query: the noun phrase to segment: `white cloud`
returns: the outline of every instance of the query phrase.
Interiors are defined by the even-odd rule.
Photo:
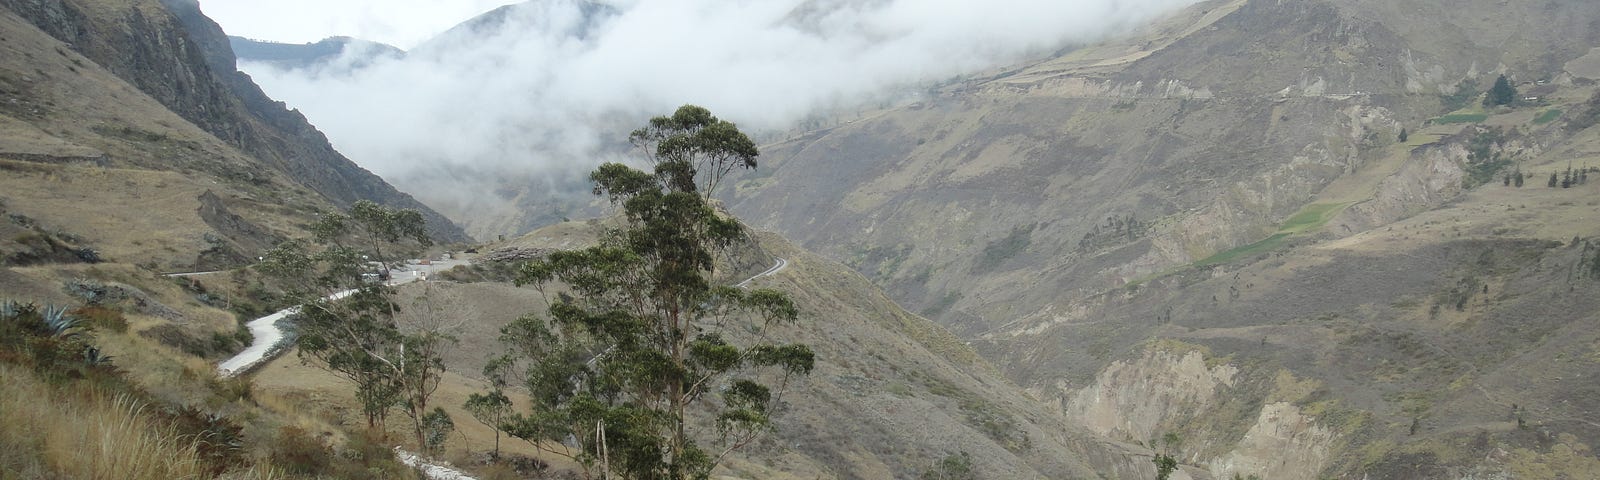
[[[407,49],[469,18],[515,0],[201,0],[202,12],[224,27],[229,34],[257,39],[291,43],[308,43],[332,36],[349,36],[392,45]]]
[[[628,128],[688,102],[701,105],[749,130],[785,130],[810,115],[843,108],[898,90],[1012,62],[1074,42],[1092,41],[1196,0],[643,0],[619,7],[621,13],[580,39],[570,34],[584,22],[577,0],[540,0],[525,4],[506,29],[349,73],[283,72],[261,65],[241,65],[272,95],[302,110],[349,157],[428,200],[440,201],[441,191],[417,191],[419,174],[439,175],[441,171],[531,172],[556,176],[582,174],[603,158],[604,147],[622,139]],[[484,183],[467,179],[455,194],[463,201],[484,197]]]

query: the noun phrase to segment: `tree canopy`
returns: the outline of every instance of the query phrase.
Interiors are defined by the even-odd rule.
[[[592,173],[596,193],[620,207],[627,226],[606,232],[599,244],[582,250],[556,252],[521,266],[517,283],[538,287],[550,305],[545,312],[525,316],[502,329],[502,339],[512,352],[491,364],[491,370],[516,366],[532,397],[532,407],[502,425],[511,435],[533,442],[567,442],[575,448],[567,452],[591,473],[643,479],[704,479],[726,454],[746,445],[771,425],[772,410],[792,376],[809,374],[815,359],[808,345],[772,342],[766,331],[798,320],[798,310],[785,294],[771,289],[750,290],[713,283],[717,255],[736,242],[748,241],[739,221],[714,209],[708,200],[721,178],[735,168],[754,168],[758,153],[753,143],[731,123],[717,119],[701,107],[685,106],[669,117],[656,117],[630,137],[648,156],[654,171],[645,172],[619,163],[606,163]],[[691,404],[713,411],[709,419],[697,422],[691,415]],[[716,439],[719,449],[705,450],[701,442]]]
[[[387,273],[392,254],[408,245],[431,246],[421,214],[414,210],[397,210],[364,200],[354,203],[348,214],[325,211],[311,228],[316,244],[300,240],[285,241],[267,252],[258,268],[285,283],[286,295],[300,305],[294,328],[301,358],[316,363],[353,383],[370,428],[382,428],[390,410],[398,406],[413,422],[413,433],[419,446],[428,447],[427,419],[438,425],[448,419],[429,418],[427,404],[443,373],[442,350],[451,339],[435,324],[401,324],[396,320],[402,309],[395,300],[395,288],[365,277],[375,262]]]
[[[1484,106],[1500,106],[1513,104],[1517,99],[1518,93],[1514,86],[1512,86],[1505,75],[1500,75],[1487,93],[1484,102]]]

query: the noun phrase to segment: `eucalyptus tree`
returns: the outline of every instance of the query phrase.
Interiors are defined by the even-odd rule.
[[[808,345],[776,342],[768,334],[769,328],[797,321],[798,311],[786,294],[772,289],[747,290],[713,283],[717,254],[748,237],[740,222],[710,205],[711,190],[734,168],[755,168],[758,153],[753,143],[731,123],[716,118],[703,108],[685,105],[672,116],[655,118],[629,138],[646,151],[650,172],[617,163],[605,163],[591,174],[595,192],[619,207],[626,226],[608,231],[595,247],[556,253],[521,265],[516,283],[534,286],[547,296],[548,311],[525,316],[502,329],[510,360],[497,363],[519,365],[531,397],[531,408],[501,425],[512,435],[534,442],[563,442],[573,448],[562,453],[579,461],[589,476],[649,479],[704,479],[727,456],[770,428],[774,407],[793,376],[809,374],[815,359]],[[715,448],[702,447],[698,440],[715,440]],[[711,413],[692,417],[690,408]]]
[[[393,255],[408,245],[426,247],[433,243],[424,230],[423,217],[416,210],[397,210],[364,200],[354,203],[349,214],[325,212],[311,228],[316,244],[300,240],[285,241],[267,252],[258,268],[281,280],[288,296],[300,305],[293,326],[302,360],[314,362],[353,383],[369,428],[384,428],[389,411],[398,405],[413,422],[413,434],[419,446],[426,445],[425,429],[428,401],[438,386],[444,367],[440,353],[450,339],[439,322],[413,321],[403,325],[396,321],[401,312],[394,288],[381,282],[368,282],[365,277],[371,263],[381,263],[386,274]],[[434,318],[425,314],[412,317]]]

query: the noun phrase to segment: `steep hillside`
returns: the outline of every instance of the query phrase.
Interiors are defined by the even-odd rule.
[[[280,301],[243,269],[169,278],[161,273],[232,269],[255,261],[264,249],[283,238],[304,237],[318,212],[336,208],[341,201],[308,185],[308,175],[331,177],[321,186],[401,195],[349,162],[321,165],[290,150],[271,150],[299,140],[253,136],[260,120],[239,116],[241,101],[219,84],[170,11],[156,2],[0,2],[0,332],[0,431],[0,478],[215,478],[283,478],[289,470],[349,478],[351,472],[394,478],[413,478],[385,446],[346,440],[346,430],[300,413],[280,397],[243,382],[217,378],[214,361],[238,351],[252,340],[238,322]],[[314,465],[277,460],[297,445]],[[296,138],[310,138],[316,131],[305,125]],[[241,142],[255,142],[262,150],[241,149]]]
[[[282,174],[244,154],[164,107],[155,99],[11,13],[0,10],[6,53],[0,68],[0,137],[0,160],[6,168],[0,195],[13,224],[68,238],[100,252],[101,261],[143,265],[164,271],[217,268],[235,265],[308,218],[313,208],[328,206],[324,199]],[[35,262],[8,262],[8,266]],[[26,254],[21,247],[9,251]]]
[[[1097,432],[1131,442],[1177,434],[1184,461],[1222,478],[1237,474],[1275,478],[1438,478],[1550,471],[1579,476],[1595,467],[1580,454],[1597,440],[1584,410],[1589,386],[1570,379],[1595,361],[1583,332],[1594,329],[1593,282],[1580,271],[1592,260],[1594,185],[1547,188],[1549,175],[1596,165],[1591,48],[1600,45],[1600,5],[1578,2],[1237,1],[1203,2],[1132,37],[932,90],[928,99],[767,147],[767,170],[741,179],[729,200],[735,212],[867,275],[897,300],[955,330],[1015,381]],[[1480,95],[1503,72],[1523,93],[1512,106],[1483,109]],[[1500,185],[1519,168],[1530,176],[1522,189]]]
[[[730,463],[720,474],[736,478],[915,478],[945,457],[967,451],[980,478],[1147,478],[1154,475],[1147,451],[1138,445],[1104,441],[1080,428],[1067,426],[1058,413],[1041,408],[956,338],[926,320],[903,311],[857,273],[792,246],[775,235],[762,234],[758,244],[742,247],[733,264],[745,266],[722,277],[747,277],[765,269],[775,257],[789,260],[788,267],[756,284],[789,292],[803,312],[799,324],[779,330],[778,340],[807,342],[818,352],[818,369],[783,396],[784,407],[774,432]],[[538,292],[493,281],[462,283],[433,281],[406,287],[406,296],[449,305],[450,323],[460,323],[460,344],[446,361],[457,374],[441,391],[455,416],[466,393],[484,389],[478,373],[487,359],[500,348],[496,340],[500,327],[521,315],[545,308]],[[259,372],[257,382],[274,390],[296,391],[333,401],[342,395],[331,391],[337,382],[287,356]],[[503,246],[539,251],[580,248],[592,242],[601,224],[576,222],[548,226]],[[476,429],[457,448],[485,449],[490,431]],[[435,277],[473,277],[466,273],[435,274]],[[479,271],[491,269],[480,256]]]
[[[1443,95],[1453,94],[1464,78],[1486,87],[1500,70],[1526,82],[1561,77],[1561,70],[1531,68],[1559,64],[1588,52],[1570,46],[1588,37],[1587,25],[1568,28],[1557,36],[1527,31],[1552,52],[1570,52],[1559,61],[1513,64],[1519,52],[1439,43],[1414,24],[1389,25],[1414,16],[1369,14],[1365,3],[1212,1],[1200,4],[1127,41],[1095,46],[989,77],[968,80],[934,91],[931,99],[769,147],[769,169],[741,185],[731,204],[754,221],[867,273],[908,305],[968,332],[980,331],[1012,313],[984,311],[990,304],[1033,309],[1043,302],[1010,285],[1023,278],[1052,285],[1049,290],[1090,293],[1262,239],[1337,178],[1360,172],[1404,127],[1413,129],[1442,111]],[[1595,16],[1591,4],[1538,11],[1556,27]],[[1475,12],[1525,13],[1500,2],[1479,2]],[[968,278],[1002,278],[1007,280],[968,289]],[[1448,32],[1476,32],[1479,24],[1452,25]],[[1529,30],[1531,22],[1501,27],[1509,31]]]
[[[61,42],[61,46],[78,54],[143,92],[177,115],[269,168],[343,207],[361,198],[424,211],[434,235],[448,241],[467,240],[465,234],[450,222],[340,155],[298,112],[285,109],[282,103],[270,99],[245,75],[235,70],[235,59],[223,31],[200,12],[198,3],[191,0],[148,1],[58,0],[26,2],[6,0],[0,5]]]

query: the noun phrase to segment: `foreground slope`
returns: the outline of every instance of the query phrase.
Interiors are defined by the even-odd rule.
[[[1573,379],[1594,366],[1594,260],[1596,184],[1547,188],[1549,174],[1599,165],[1592,113],[1600,5],[1583,2],[1240,1],[1201,2],[1136,36],[941,87],[926,100],[804,135],[768,149],[770,170],[741,180],[731,202],[736,213],[865,273],[897,300],[952,328],[1020,384],[1087,427],[1116,439],[1152,443],[1174,433],[1181,461],[1221,477],[1258,475],[1264,478],[1456,478],[1472,475],[1590,475],[1595,442],[1591,382]],[[1513,106],[1484,109],[1479,95],[1503,72],[1524,92]],[[1530,177],[1521,189],[1500,184],[1519,168]]]

